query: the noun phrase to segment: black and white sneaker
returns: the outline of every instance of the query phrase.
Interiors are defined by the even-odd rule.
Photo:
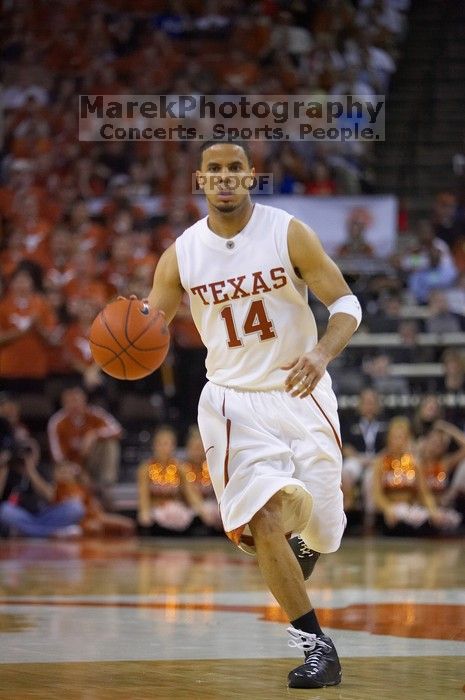
[[[305,657],[305,662],[290,672],[288,676],[288,687],[293,688],[320,688],[328,686],[338,685],[342,679],[342,672],[336,649],[331,639],[325,635],[319,636],[298,630],[290,626],[287,631],[290,635],[289,646],[303,650]]]
[[[320,553],[309,548],[300,536],[296,536],[289,539],[289,544],[295,555],[300,566],[304,576],[304,580],[308,580],[312,573],[316,563],[320,555]]]

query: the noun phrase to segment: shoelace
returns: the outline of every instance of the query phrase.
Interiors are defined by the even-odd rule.
[[[314,555],[314,552],[307,546],[303,540],[300,540],[299,545],[299,557],[312,556]]]
[[[306,658],[304,663],[310,667],[311,672],[318,670],[319,663],[324,652],[332,648],[317,635],[304,632],[291,627],[286,629],[291,637],[288,642],[288,646],[292,648],[297,648],[303,651]]]

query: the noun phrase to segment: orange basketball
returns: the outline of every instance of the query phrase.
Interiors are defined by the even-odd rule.
[[[149,308],[148,304],[136,299],[119,299],[108,304],[98,315],[93,322],[89,334],[89,344],[95,361],[107,374],[118,379],[127,380],[141,379],[160,367],[168,352],[170,337],[164,316],[160,311]]]

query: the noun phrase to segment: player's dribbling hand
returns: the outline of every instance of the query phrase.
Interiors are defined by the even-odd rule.
[[[140,300],[142,303],[143,307],[150,309],[150,305],[149,304],[148,299],[144,298]],[[138,300],[137,296],[133,294],[129,295],[129,300]],[[117,300],[125,300],[128,298],[127,297],[120,295],[117,298]],[[165,317],[165,313],[164,311],[159,309],[158,312],[159,313],[163,315],[163,317]],[[189,316],[190,318],[190,313]]]
[[[328,361],[324,354],[315,347],[313,350],[302,355],[294,361],[280,368],[290,371],[285,382],[285,391],[289,392],[294,397],[304,398],[310,395],[318,383],[325,373]]]

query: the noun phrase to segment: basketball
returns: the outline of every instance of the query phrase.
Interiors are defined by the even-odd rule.
[[[115,378],[123,380],[136,380],[145,377],[161,366],[168,352],[170,337],[163,313],[155,309],[150,309],[147,303],[136,299],[119,299],[106,305],[92,323],[88,338],[93,358],[103,371]]]

